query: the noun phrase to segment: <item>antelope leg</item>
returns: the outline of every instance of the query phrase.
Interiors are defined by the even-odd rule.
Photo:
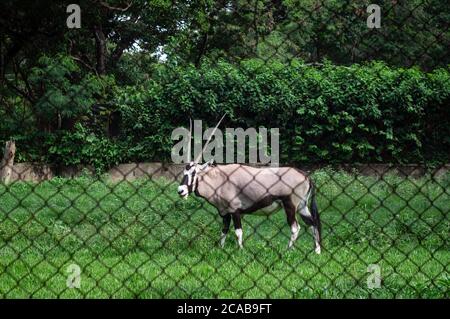
[[[291,225],[291,237],[289,243],[288,248],[291,248],[294,244],[297,239],[299,232],[300,228],[296,221]]]
[[[242,245],[243,239],[242,240],[243,235],[241,221],[241,217],[239,213],[237,212],[236,212],[232,214],[235,231],[238,241],[239,248],[243,248],[243,243]]]
[[[288,198],[283,200],[283,204],[286,214],[288,225],[290,226],[291,230],[291,235],[290,240],[288,245],[288,249],[292,247],[297,239],[299,232],[300,227],[299,226],[296,220],[295,214],[296,210],[295,207],[290,198]]]
[[[230,214],[228,214],[223,217],[223,227],[220,239],[220,244],[223,249],[225,242],[229,230],[231,218]]]

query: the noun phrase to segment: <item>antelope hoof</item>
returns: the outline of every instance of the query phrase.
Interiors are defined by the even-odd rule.
[[[322,253],[321,252],[321,247],[319,246],[315,248],[315,252],[318,254]]]

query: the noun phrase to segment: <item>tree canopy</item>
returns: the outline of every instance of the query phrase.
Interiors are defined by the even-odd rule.
[[[155,75],[164,66],[201,68],[222,61],[238,66],[244,61],[253,60],[263,64],[280,63],[287,66],[296,61],[318,66],[329,63],[344,66],[380,61],[393,68],[419,68],[426,72],[448,67],[450,60],[450,6],[440,0],[382,0],[377,2],[381,9],[381,28],[370,29],[367,25],[369,0],[187,0],[183,1],[159,0],[80,0],[76,3],[81,7],[81,28],[66,27],[67,7],[72,1],[51,1],[2,0],[0,4],[0,114],[2,118],[0,125],[0,140],[31,134],[45,134],[63,130],[72,131],[77,123],[90,123],[93,129],[101,122],[108,127],[117,112],[116,102],[125,90],[138,90],[156,79]]]

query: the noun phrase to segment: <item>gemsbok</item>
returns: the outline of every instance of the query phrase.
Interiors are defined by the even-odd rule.
[[[297,211],[304,222],[311,227],[315,244],[315,252],[320,255],[321,249],[321,223],[315,199],[315,186],[307,174],[295,168],[289,167],[265,167],[259,168],[238,164],[216,165],[211,161],[203,164],[197,163],[203,154],[201,152],[195,161],[191,162],[185,167],[182,180],[178,188],[178,194],[185,199],[192,193],[206,200],[216,208],[223,219],[223,228],[220,240],[220,244],[223,248],[232,218],[239,246],[242,249],[243,234],[241,222],[242,215],[254,213],[258,214],[270,214],[276,211],[282,205],[285,211],[291,231],[291,235],[288,247],[292,248],[298,236],[300,228],[296,218]],[[221,118],[206,143],[205,148],[223,118]],[[190,144],[187,149],[190,155]],[[307,205],[310,201],[310,210]],[[192,130],[191,123],[190,134]]]

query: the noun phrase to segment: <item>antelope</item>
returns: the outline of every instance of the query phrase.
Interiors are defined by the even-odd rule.
[[[189,195],[193,193],[197,196],[203,198],[216,208],[223,220],[223,227],[220,239],[220,244],[223,248],[230,227],[230,223],[232,218],[239,247],[243,249],[243,234],[241,220],[243,214],[270,214],[276,212],[281,205],[284,209],[291,232],[288,248],[292,247],[297,239],[300,229],[296,216],[297,211],[302,220],[311,227],[315,245],[315,252],[320,255],[321,249],[321,224],[315,197],[315,187],[310,177],[305,173],[295,168],[289,167],[265,167],[259,168],[238,164],[215,165],[213,161],[209,161],[203,164],[198,163],[202,155],[201,152],[196,159],[185,166],[182,179],[177,192],[182,198],[187,199]],[[223,116],[218,123],[207,141],[203,153],[211,138],[224,116]],[[192,121],[190,127],[190,136],[192,129]],[[190,144],[187,152],[190,154]],[[307,205],[310,201],[310,210]]]

